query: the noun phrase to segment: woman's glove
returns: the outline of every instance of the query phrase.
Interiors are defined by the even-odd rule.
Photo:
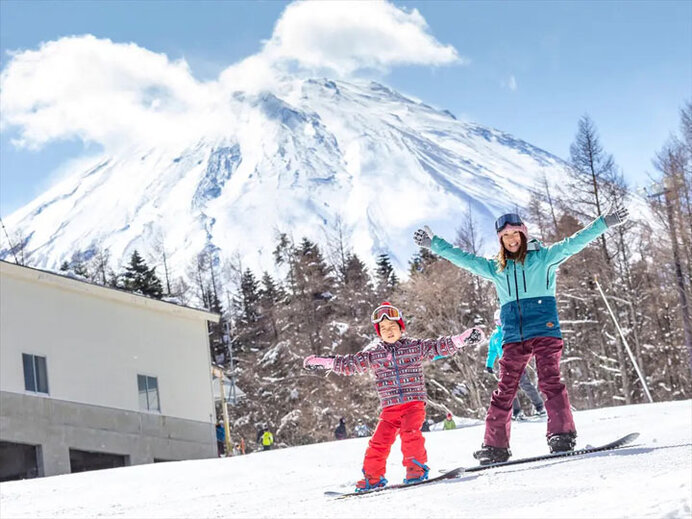
[[[334,362],[334,357],[323,357],[311,355],[306,357],[303,364],[304,368],[313,370],[318,369],[332,370]]]
[[[434,235],[431,229],[426,225],[422,229],[418,229],[414,234],[414,241],[419,247],[430,248],[432,243],[432,239]]]
[[[610,227],[622,224],[628,217],[628,209],[625,207],[621,207],[613,206],[609,212],[609,213],[604,216],[604,220],[607,226]]]

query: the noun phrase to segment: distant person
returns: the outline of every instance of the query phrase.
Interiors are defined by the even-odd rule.
[[[496,310],[494,314],[494,320],[496,325],[496,329],[489,339],[489,346],[486,361],[486,369],[488,373],[494,374],[493,368],[495,360],[501,358],[503,353],[502,342],[503,337],[500,316],[500,310]],[[544,402],[535,386],[533,384],[525,368],[519,381],[519,388],[529,397],[535,409],[534,416],[545,417],[547,414],[544,407]],[[522,410],[518,396],[515,396],[513,403],[513,420],[521,421],[527,419]]]
[[[432,420],[428,419],[429,420],[424,420],[424,421],[421,428],[421,432],[430,432],[430,427]]]
[[[510,440],[512,402],[516,394],[522,372],[531,357],[535,357],[540,390],[546,397],[545,404],[548,416],[546,437],[550,452],[568,452],[574,450],[577,435],[566,386],[560,379],[560,361],[564,345],[558,317],[556,294],[556,272],[562,263],[579,252],[609,229],[624,222],[629,214],[626,208],[614,207],[607,214],[599,216],[590,224],[569,237],[547,247],[534,239],[529,240],[527,227],[517,213],[507,213],[496,219],[495,229],[500,248],[495,258],[488,259],[455,247],[433,233],[427,226],[414,232],[414,241],[418,246],[427,248],[461,268],[492,282],[500,301],[504,354],[501,360],[500,379],[491,399],[485,422],[485,433],[481,447],[473,456],[483,464],[507,461],[511,455]]]
[[[225,454],[225,430],[223,424],[220,422],[218,422],[215,429],[216,433],[217,446],[218,456],[221,457]]]
[[[246,448],[244,438],[241,437],[240,444],[240,450],[242,455],[245,455],[246,453]]]
[[[339,421],[338,425],[334,431],[335,437],[338,440],[342,440],[347,438],[347,434],[345,422],[345,420],[342,416]]]
[[[274,438],[272,433],[267,429],[266,429],[262,435],[262,439],[261,440],[263,448],[264,451],[270,450],[272,446],[274,443]]]
[[[362,470],[364,478],[356,483],[356,492],[364,491],[385,486],[386,460],[398,433],[400,437],[403,461],[406,471],[405,485],[426,480],[429,472],[424,438],[420,430],[425,417],[425,404],[427,397],[422,365],[424,360],[432,360],[436,355],[450,356],[468,344],[474,344],[484,339],[483,333],[477,329],[469,330],[463,334],[435,339],[416,339],[403,337],[405,326],[401,312],[388,302],[384,302],[372,312],[371,321],[381,341],[373,348],[353,354],[326,357],[310,355],[304,361],[304,367],[312,369],[321,368],[343,375],[364,374],[372,370],[382,409],[378,424],[366,451]],[[407,376],[400,376],[405,369]]]
[[[361,420],[360,419],[354,429],[354,433],[356,437],[366,437],[370,435],[370,431],[367,425]]]
[[[447,412],[446,418],[443,423],[443,430],[449,430],[456,429],[456,424],[451,413]]]

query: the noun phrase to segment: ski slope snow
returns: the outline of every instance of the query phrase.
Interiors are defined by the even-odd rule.
[[[575,412],[579,435],[578,446],[603,444],[632,431],[642,434],[629,448],[577,458],[559,459],[469,474],[459,480],[339,500],[324,497],[325,490],[350,490],[359,474],[367,437],[254,453],[238,457],[165,463],[105,470],[0,484],[0,514],[3,519],[19,517],[182,517],[283,518],[287,517],[328,518],[372,517],[383,518],[497,517],[512,518],[619,518],[623,517],[692,518],[692,400],[625,406]],[[444,468],[475,465],[470,453],[482,443],[483,424],[479,422],[456,430],[425,432],[430,467],[434,473]],[[544,422],[525,422],[512,425],[512,448],[515,458],[546,453]],[[398,439],[389,458],[387,477],[396,483],[404,477]]]

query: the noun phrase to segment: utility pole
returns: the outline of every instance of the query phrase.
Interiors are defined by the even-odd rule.
[[[212,374],[217,377],[219,381],[220,397],[221,400],[222,414],[224,425],[224,435],[225,453],[227,457],[231,454],[230,428],[227,405],[226,403],[224,381],[224,370],[216,366],[212,366]]]
[[[692,326],[690,322],[689,308],[678,243],[673,208],[673,203],[674,199],[677,195],[674,172],[666,176],[664,171],[663,191],[650,195],[650,197],[659,197],[663,195],[671,237],[677,289],[681,310],[683,325],[684,338],[689,358],[689,365],[690,371],[692,374]]]
[[[232,348],[232,343],[230,339],[230,328],[229,321],[225,319],[224,324],[224,328],[225,332],[223,337],[223,341],[229,353],[229,358],[230,384],[231,384],[229,396],[232,405],[236,405],[237,401],[236,396],[236,390],[234,376],[234,362]]]

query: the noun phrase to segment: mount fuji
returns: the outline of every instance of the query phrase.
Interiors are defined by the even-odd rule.
[[[375,82],[351,82],[322,79],[292,79],[267,92],[229,92],[225,99],[228,116],[224,128],[195,136],[193,140],[135,146],[96,158],[88,168],[75,172],[4,220],[10,234],[22,235],[32,267],[55,269],[80,249],[88,257],[96,247],[110,250],[111,258],[122,264],[135,249],[153,258],[156,244],[164,245],[171,268],[180,275],[196,254],[209,247],[225,258],[238,254],[245,268],[274,271],[273,252],[279,231],[299,240],[305,236],[324,246],[337,223],[344,229],[347,243],[371,267],[377,254],[388,253],[396,269],[403,271],[417,249],[412,240],[413,231],[422,224],[429,224],[435,232],[452,240],[469,210],[482,231],[492,232],[492,222],[499,213],[525,208],[536,183],[545,176],[551,184],[564,178],[566,164],[551,154],[503,132],[456,119],[450,112],[439,110]],[[0,259],[12,256],[6,239],[0,248]]]

